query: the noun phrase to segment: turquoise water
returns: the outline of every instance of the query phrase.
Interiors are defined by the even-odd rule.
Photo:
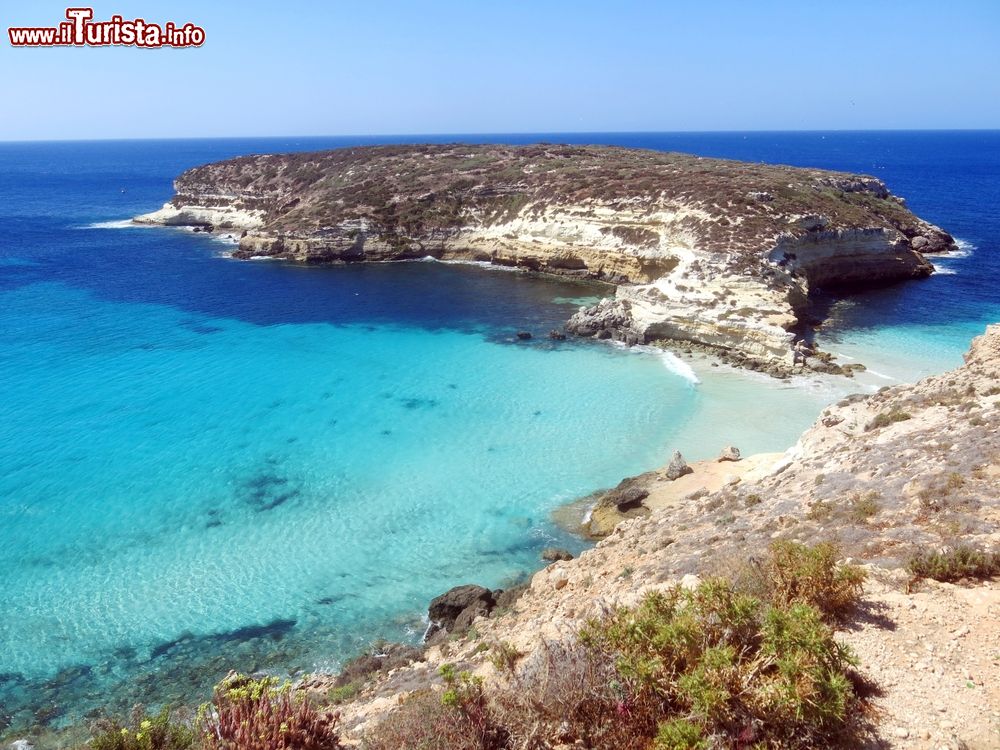
[[[708,457],[730,442],[747,453],[785,449],[828,402],[846,393],[949,368],[999,307],[991,283],[996,202],[973,207],[962,190],[985,190],[993,171],[950,160],[901,135],[884,176],[920,212],[970,240],[969,255],[942,263],[947,274],[846,300],[832,299],[824,345],[875,369],[855,382],[824,379],[781,381],[648,351],[629,352],[592,342],[549,342],[544,333],[608,291],[606,287],[439,263],[323,268],[230,260],[218,240],[179,230],[123,228],[122,219],[160,205],[170,194],[170,179],[187,166],[240,153],[342,144],[337,142],[202,141],[71,144],[0,144],[0,567],[0,732],[70,725],[100,707],[122,712],[135,702],[202,701],[213,682],[231,668],[289,673],[332,668],[376,637],[418,640],[428,599],[455,584],[473,581],[501,588],[531,575],[543,546],[582,547],[550,522],[552,508],[661,463],[675,447],[692,459]],[[858,136],[848,158],[795,135],[775,142],[706,136],[607,137],[606,141],[858,169],[851,159],[884,147]],[[921,169],[935,190],[913,192]],[[523,328],[536,333],[529,343],[515,340]]]

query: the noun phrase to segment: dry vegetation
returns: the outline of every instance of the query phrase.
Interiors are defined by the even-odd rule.
[[[727,252],[735,248],[762,248],[788,226],[789,215],[823,215],[838,228],[892,226],[911,236],[917,232],[917,219],[874,178],[833,172],[704,158],[680,154],[612,147],[552,145],[513,146],[453,144],[346,148],[327,152],[248,156],[194,168],[179,177],[174,204],[226,205],[236,195],[244,207],[264,210],[267,232],[295,235],[332,231],[346,222],[367,221],[384,240],[401,244],[447,234],[468,223],[491,225],[509,220],[526,207],[539,216],[549,205],[584,206],[591,204],[654,211],[664,207],[702,206],[711,213],[740,215],[740,221],[705,221],[693,215],[683,219],[701,236],[700,247],[709,252]],[[641,246],[656,239],[653,231],[621,227],[622,237]]]

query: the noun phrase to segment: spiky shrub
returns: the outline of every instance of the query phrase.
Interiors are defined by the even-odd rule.
[[[457,673],[452,665],[446,664],[439,669],[446,687],[442,694],[427,689],[414,694],[365,738],[364,749],[369,750],[502,750],[511,747],[509,732],[496,721],[485,694],[482,680],[467,673]]]
[[[89,746],[94,750],[188,750],[196,746],[196,733],[185,723],[172,721],[170,709],[166,708],[156,715],[148,715],[141,706],[137,706],[129,722],[125,724],[114,720],[101,720],[94,725],[94,735]]]
[[[802,603],[815,607],[828,622],[843,618],[853,610],[860,596],[865,578],[864,571],[855,566],[836,564],[840,553],[834,544],[822,543],[810,546],[788,541],[777,541],[772,544],[763,560],[750,563],[737,578],[739,587],[775,605]]]
[[[636,728],[648,726],[650,717],[660,725],[650,738],[657,750],[737,745],[747,747],[828,747],[840,741],[851,728],[849,718],[857,700],[849,674],[854,660],[847,649],[837,642],[818,608],[801,602],[774,605],[735,589],[730,583],[718,579],[702,582],[695,590],[676,588],[648,594],[636,609],[619,609],[605,620],[588,622],[580,637],[597,657],[613,661],[622,689],[625,715],[632,715]]]
[[[341,747],[336,730],[337,715],[317,711],[306,697],[293,695],[289,684],[279,686],[276,680],[269,678],[256,680],[244,675],[232,674],[216,686],[211,705],[204,707],[202,719],[203,740],[206,750],[337,750]]]
[[[878,414],[866,427],[866,431],[870,431],[886,427],[898,422],[906,421],[911,419],[911,415],[895,406],[892,410]]]
[[[965,545],[939,551],[917,553],[908,561],[907,570],[916,578],[928,578],[940,581],[956,581],[964,579],[982,579],[1000,575],[1000,552],[988,552]]]

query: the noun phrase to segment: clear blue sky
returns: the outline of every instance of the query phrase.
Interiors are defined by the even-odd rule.
[[[12,49],[6,37],[7,26],[53,25],[64,18],[65,3],[0,0],[0,139],[517,132],[814,129],[1000,128],[1000,0],[733,1],[544,0],[391,2],[387,0],[292,0],[228,2],[102,0],[94,8],[99,21],[116,14],[154,21],[192,21],[206,28],[207,42],[202,48],[182,50],[118,48]]]

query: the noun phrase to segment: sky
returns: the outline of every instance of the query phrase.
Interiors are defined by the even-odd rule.
[[[276,1],[102,0],[94,7],[95,21],[117,15],[159,22],[192,22],[206,29],[205,45],[190,49],[85,48],[12,48],[6,34],[8,26],[49,26],[65,20],[66,5],[43,0],[0,0],[0,140],[449,133],[1000,128],[1000,0],[793,0],[715,0],[495,1],[285,0]]]

